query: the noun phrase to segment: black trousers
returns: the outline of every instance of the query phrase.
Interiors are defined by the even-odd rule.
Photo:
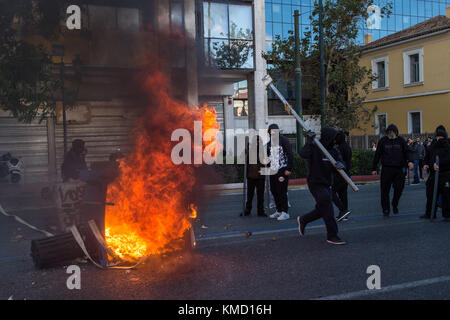
[[[438,184],[439,194],[441,195],[442,199],[442,214],[443,218],[450,218],[450,172],[445,172],[447,173],[441,173],[439,176],[439,180]]]
[[[435,178],[434,173],[432,175],[431,173],[426,182],[426,199],[427,197],[426,205],[426,209],[425,213],[427,216],[431,216],[432,204],[433,201],[434,185]],[[434,213],[435,216],[437,210],[437,206]]]
[[[392,202],[392,207],[397,207],[404,188],[405,182],[405,175],[402,168],[392,167],[387,167],[383,166],[381,172],[380,184],[381,192],[381,204],[383,211],[390,212],[390,203],[389,198],[391,186],[394,190]]]
[[[302,223],[307,224],[322,218],[326,226],[328,238],[337,235],[338,231],[338,227],[336,221],[334,217],[334,213],[332,201],[332,188],[321,185],[312,184],[308,184],[309,189],[314,198],[316,202],[316,205],[314,210],[305,215],[300,218]]]
[[[247,178],[247,194],[246,207],[245,214],[250,214],[252,209],[252,205],[254,194],[256,188],[257,198],[257,210],[258,214],[260,214],[264,213],[264,199],[265,183],[265,179],[257,179]]]
[[[348,210],[348,197],[347,190],[348,184],[343,179],[339,177],[335,177],[334,183],[332,187],[332,198],[334,203],[341,213],[342,212]]]
[[[277,174],[270,176],[270,190],[274,198],[277,212],[288,212],[288,199],[287,194],[289,177],[284,174],[285,169],[283,168],[278,171]],[[285,178],[283,182],[280,182],[279,179],[281,177]]]
[[[437,200],[441,195],[442,199],[442,216],[445,218],[450,218],[450,172],[448,173],[443,173],[439,175],[437,195]],[[431,216],[432,205],[433,203],[434,186],[435,178],[434,174],[431,174],[427,180],[426,185],[426,194],[427,198],[426,209],[425,213],[427,216]],[[434,215],[436,215],[437,210],[437,206],[436,204]]]

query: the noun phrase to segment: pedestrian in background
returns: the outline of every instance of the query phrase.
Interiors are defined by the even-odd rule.
[[[332,189],[333,175],[335,170],[330,161],[325,157],[321,151],[313,142],[315,136],[314,132],[310,131],[307,134],[307,142],[300,152],[300,156],[307,160],[308,166],[308,170],[307,181],[308,187],[316,202],[315,208],[307,214],[297,218],[299,232],[302,237],[305,233],[305,229],[308,224],[321,218],[324,220],[327,232],[327,242],[331,244],[342,245],[347,243],[338,237],[338,227],[334,215],[332,199]],[[321,130],[321,136],[320,141],[337,162],[337,167],[341,169],[345,169],[339,150],[336,146],[336,138],[338,131],[329,127],[323,127]]]
[[[80,139],[73,140],[71,149],[65,154],[63,163],[61,169],[61,171],[63,182],[67,182],[71,180],[79,180],[81,170],[86,170],[87,168],[85,157],[87,153],[87,149],[85,148],[85,144],[84,140]]]
[[[419,153],[419,175],[421,180],[423,180],[424,179],[423,172],[424,161],[425,157],[425,153],[426,153],[424,144],[421,140],[420,142],[420,138],[417,138],[417,141]]]
[[[289,177],[291,174],[293,167],[293,157],[294,159],[292,148],[288,139],[279,133],[279,128],[277,124],[271,124],[268,129],[270,139],[267,146],[267,151],[270,161],[270,170],[274,173],[270,177],[270,189],[274,197],[277,212],[269,216],[271,218],[275,218],[280,221],[289,219],[288,209],[289,209],[287,196]],[[279,137],[279,142],[278,146],[272,145],[273,139],[277,134]]]
[[[247,181],[247,192],[246,207],[244,211],[240,216],[249,216],[251,213],[254,194],[256,189],[257,199],[257,216],[262,217],[267,217],[264,211],[264,199],[265,179],[265,175],[261,175],[261,169],[265,166],[261,163],[260,152],[264,147],[264,146],[260,137],[255,135],[247,145],[246,151]]]
[[[393,123],[386,128],[386,134],[379,142],[375,154],[372,167],[372,174],[376,176],[378,163],[381,161],[381,175],[380,180],[381,204],[384,217],[389,217],[390,211],[389,195],[391,187],[393,187],[394,191],[392,202],[393,213],[396,214],[399,212],[398,207],[399,201],[401,197],[405,182],[405,169],[407,164],[411,170],[413,167],[413,163],[408,161],[408,153],[406,141],[401,137],[399,136],[398,129]]]
[[[410,138],[408,138],[407,147],[408,145],[408,158],[413,164],[413,169],[414,179],[412,185],[416,185],[420,183],[419,176],[419,169],[418,171],[420,155],[419,154],[419,147],[417,143],[414,139]]]

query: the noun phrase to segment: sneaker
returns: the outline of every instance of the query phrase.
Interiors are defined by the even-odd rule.
[[[329,237],[327,240],[328,243],[336,245],[345,245],[346,243],[345,241],[341,239],[337,236],[331,236],[333,237]]]
[[[393,214],[398,214],[399,212],[398,208],[397,207],[393,207]]]
[[[286,220],[290,219],[290,217],[288,213],[284,212],[282,212],[280,216],[276,219],[279,221]]]
[[[269,216],[269,217],[273,219],[277,218],[282,214],[280,212],[276,212],[272,214]]]
[[[345,210],[347,211],[341,211],[338,216],[337,218],[337,222],[348,220],[348,215],[349,215],[351,211],[349,210]]]
[[[305,224],[301,223],[300,215],[298,218],[297,216],[298,228],[300,236],[304,236],[305,232],[305,226],[306,228]]]

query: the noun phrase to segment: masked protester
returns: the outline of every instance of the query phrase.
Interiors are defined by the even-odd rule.
[[[246,207],[245,211],[240,216],[249,216],[251,213],[254,194],[256,189],[257,197],[257,215],[260,217],[267,217],[264,211],[264,199],[265,179],[265,175],[261,175],[261,170],[264,166],[261,162],[262,157],[260,157],[260,153],[264,147],[260,137],[255,135],[247,146],[247,161],[246,159],[247,167],[247,192]]]
[[[348,196],[347,191],[348,184],[336,170],[334,176],[332,188],[333,196],[333,201],[336,206],[339,210],[339,214],[337,218],[336,218],[338,222],[348,219],[348,215],[350,214],[350,210],[348,208]],[[352,151],[349,145],[346,141],[346,134],[340,130],[336,136],[337,149],[339,149],[345,168],[346,173],[350,176],[351,161],[352,155]]]
[[[393,185],[394,193],[392,203],[393,213],[396,214],[399,212],[398,207],[399,202],[405,183],[405,169],[408,164],[409,169],[413,169],[414,166],[412,162],[408,161],[408,148],[404,139],[398,135],[398,130],[396,126],[392,124],[386,128],[386,136],[380,139],[373,161],[372,172],[373,176],[377,174],[377,166],[381,159],[381,177],[380,181],[381,197],[381,204],[384,217],[389,217],[390,211],[389,195],[391,187]]]
[[[435,140],[433,140],[428,148],[428,151],[426,156],[424,169],[429,170],[430,174],[426,184],[426,189],[427,201],[425,214],[419,218],[428,219],[432,216],[431,215],[435,178],[435,172],[438,171],[438,193],[442,198],[442,210],[444,221],[450,221],[450,144],[446,130],[444,126],[438,126],[435,133]],[[436,163],[437,156],[439,156],[439,164]],[[436,212],[433,212],[434,216],[436,216]]]
[[[288,208],[289,208],[287,194],[289,177],[291,174],[293,166],[293,154],[291,146],[288,139],[279,133],[279,127],[275,124],[271,124],[268,129],[270,140],[267,146],[267,151],[270,161],[270,169],[273,174],[270,177],[270,189],[274,197],[277,211],[269,217],[280,221],[289,219]],[[273,143],[273,141],[276,135],[278,135],[279,141],[278,146]]]
[[[302,237],[305,233],[305,229],[308,224],[321,218],[324,220],[327,231],[327,242],[331,244],[342,245],[346,243],[338,237],[338,227],[334,215],[332,200],[332,189],[333,177],[335,170],[331,163],[323,154],[317,146],[313,142],[315,135],[312,131],[307,133],[307,142],[300,152],[300,156],[307,160],[308,166],[307,183],[310,191],[316,202],[315,209],[307,214],[297,218],[299,232]],[[338,168],[345,169],[339,150],[336,146],[336,138],[338,131],[329,127],[323,127],[321,130],[321,137],[320,141],[337,162]]]
[[[72,147],[66,154],[61,168],[62,170],[62,176],[64,183],[71,179],[78,180],[80,175],[80,171],[88,168],[85,161],[85,156],[87,152],[84,141],[80,139],[75,139],[72,143]]]

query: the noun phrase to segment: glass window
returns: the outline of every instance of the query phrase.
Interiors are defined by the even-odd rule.
[[[265,24],[266,32],[266,41],[272,41],[272,23],[268,22]]]
[[[170,5],[170,18],[171,26],[176,27],[184,27],[184,18],[183,13],[184,11],[183,6],[183,2],[179,1],[171,0]]]
[[[404,15],[409,15],[411,14],[410,5],[410,0],[403,0],[402,10]]]
[[[272,19],[272,4],[268,2],[266,2],[265,5],[265,20],[268,21],[272,21],[273,17]]]
[[[420,134],[421,132],[421,113],[419,112],[411,112],[410,114],[411,132],[413,134]]]
[[[131,31],[135,31],[135,32],[139,31],[140,21],[139,23],[140,17],[139,11],[138,9],[130,8],[118,8],[117,11],[117,17],[118,29],[123,30]]]
[[[379,135],[384,135],[387,127],[387,118],[386,114],[380,114],[376,115],[376,133]]]
[[[386,77],[385,62],[383,61],[377,63],[378,87],[379,88],[384,88],[386,85],[386,81],[385,75]]]
[[[273,13],[272,17],[274,22],[282,22],[282,16],[281,9],[281,5],[277,4],[273,3],[275,4],[272,4]]]
[[[112,7],[100,6],[88,5],[89,19],[89,29],[116,29],[116,8]]]
[[[208,2],[204,2],[204,36],[210,38],[210,37],[219,38],[228,38],[228,6],[227,4]]]
[[[410,81],[411,83],[420,82],[420,69],[419,58],[419,54],[414,54],[409,56],[410,60]]]
[[[252,31],[253,29],[252,24],[253,26],[252,15],[252,7],[250,6],[234,5],[230,5],[229,8],[230,32],[230,38],[235,39],[245,39],[249,40],[253,39]]]
[[[417,0],[411,0],[411,5],[410,3],[411,11],[411,15],[416,16],[418,15],[417,6],[418,8]]]
[[[282,14],[283,22],[286,23],[293,23],[293,19],[291,11],[291,5],[282,5]]]
[[[252,7],[248,5],[241,5],[204,1],[203,5],[204,21],[204,49],[207,56],[205,60],[208,65],[215,65],[220,68],[225,69],[252,69],[254,64],[253,35],[253,24]]]

